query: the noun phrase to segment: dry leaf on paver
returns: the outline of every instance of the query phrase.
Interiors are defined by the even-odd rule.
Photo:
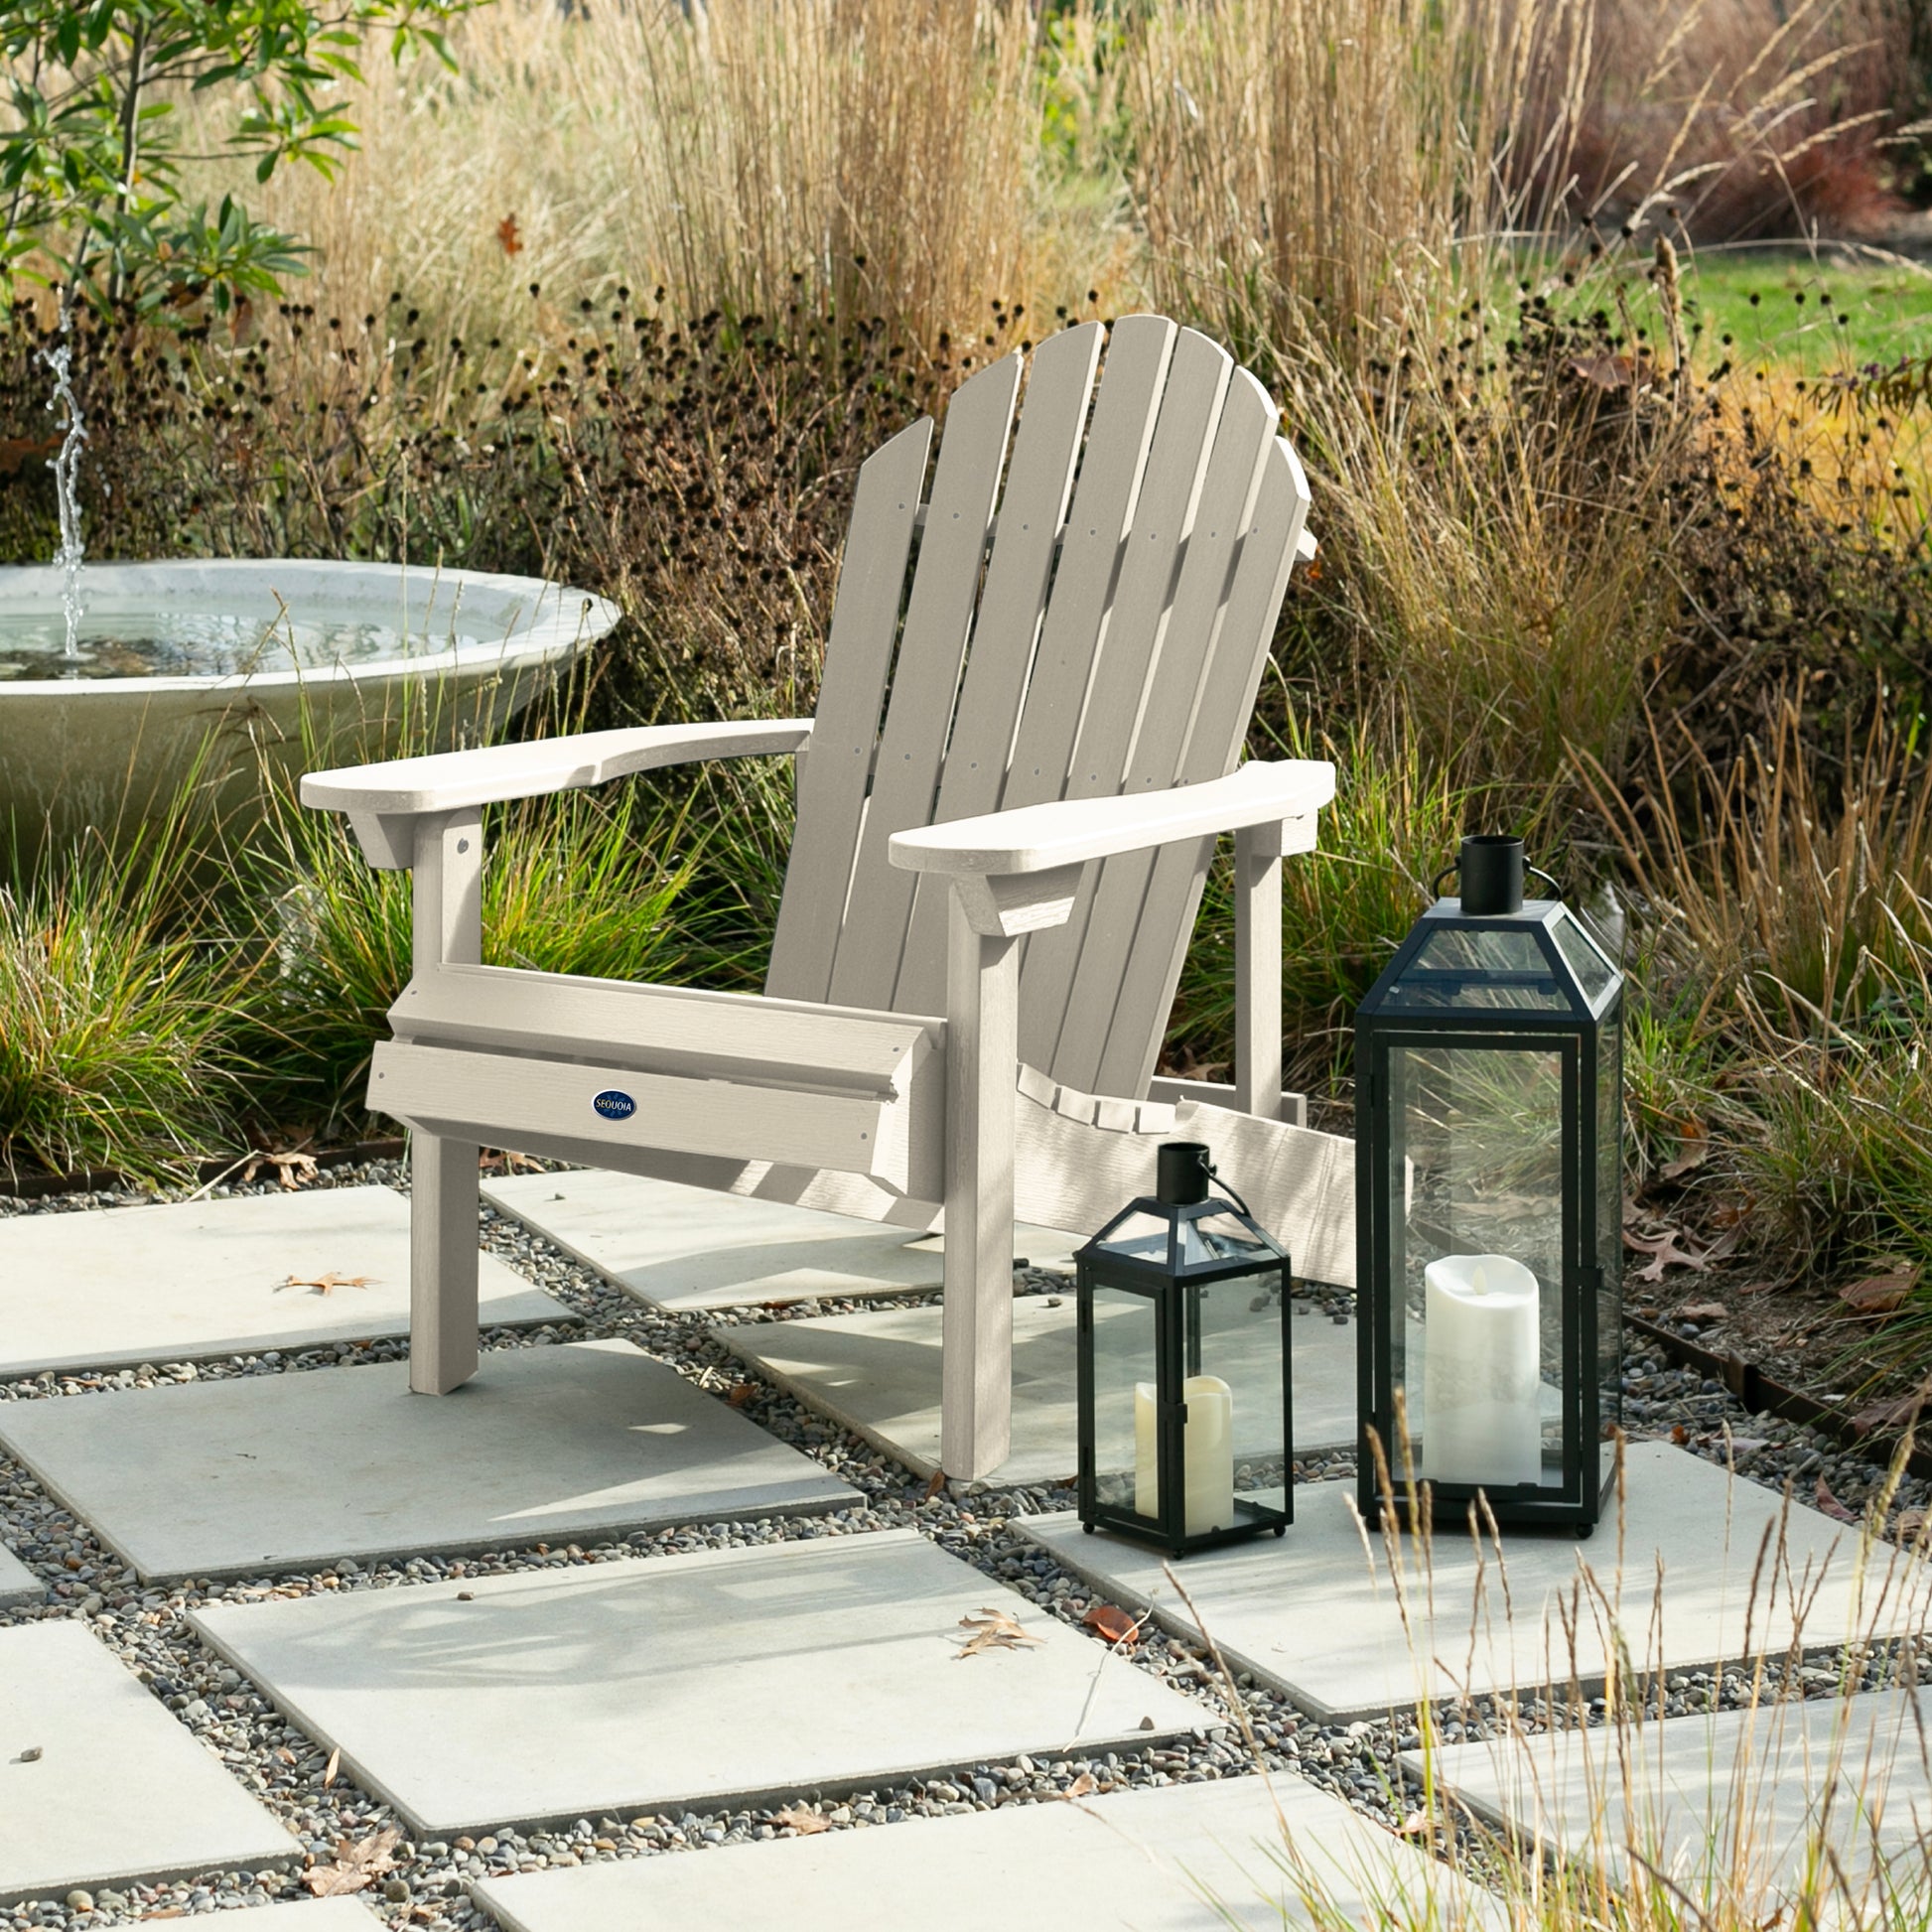
[[[1832,1491],[1824,1476],[1820,1475],[1816,1480],[1814,1499],[1817,1508],[1828,1517],[1847,1523],[1855,1523],[1860,1520],[1858,1514],[1839,1500]]]
[[[334,1783],[340,1766],[340,1747],[332,1750],[326,1765],[322,1781],[325,1790]]]
[[[1083,1624],[1099,1633],[1110,1645],[1131,1644],[1138,1636],[1142,1622],[1114,1605],[1102,1602],[1091,1605],[1082,1618]]]
[[[960,1627],[974,1632],[956,1655],[961,1658],[996,1650],[1012,1650],[1027,1646],[1043,1646],[1044,1639],[1025,1631],[1014,1616],[1002,1609],[982,1608],[978,1613],[960,1619]]]
[[[786,1807],[773,1814],[773,1824],[789,1827],[801,1836],[817,1834],[830,1830],[829,1821],[821,1815],[809,1809],[801,1807]]]
[[[292,1275],[278,1287],[277,1292],[284,1288],[306,1289],[326,1297],[336,1289],[348,1287],[367,1288],[373,1279],[365,1276],[345,1277],[332,1270],[318,1277],[302,1278]]]
[[[1902,1308],[1918,1284],[1920,1270],[1901,1261],[1887,1272],[1863,1278],[1841,1289],[1838,1298],[1858,1313],[1866,1315],[1889,1314]]]
[[[401,1836],[397,1828],[390,1827],[350,1845],[346,1839],[338,1839],[336,1863],[313,1867],[302,1874],[302,1882],[318,1897],[338,1896],[362,1889],[395,1864],[393,1851]]]
[[[1077,1800],[1098,1791],[1097,1781],[1088,1773],[1082,1772],[1060,1795],[1063,1800]]]

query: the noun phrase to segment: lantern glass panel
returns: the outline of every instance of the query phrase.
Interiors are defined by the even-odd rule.
[[[1550,927],[1553,940],[1592,1009],[1598,1005],[1617,977],[1615,969],[1566,910]]]
[[[1097,1284],[1093,1291],[1092,1364],[1093,1384],[1093,1448],[1096,1501],[1107,1509],[1154,1515],[1158,1501],[1158,1481],[1151,1463],[1143,1469],[1136,1440],[1141,1418],[1152,1403],[1158,1356],[1157,1302],[1153,1296]]]
[[[1597,1285],[1597,1372],[1599,1427],[1605,1436],[1622,1422],[1621,1338],[1622,1334],[1622,1184],[1620,1141],[1622,1081],[1622,1040],[1620,1028],[1609,1031],[1599,1048],[1595,1133],[1595,1214]]]
[[[1181,1291],[1190,1311],[1189,1376],[1214,1385],[1209,1392],[1226,1413],[1227,1449],[1220,1450],[1214,1434],[1217,1418],[1212,1409],[1198,1422],[1195,1397],[1188,1397],[1188,1533],[1242,1519],[1239,1506],[1245,1499],[1280,1510],[1286,1481],[1289,1425],[1285,1399],[1283,1310],[1285,1270],[1230,1281],[1189,1287]],[[1220,1501],[1231,1498],[1232,1514]]]
[[[1383,1003],[1385,1011],[1426,1013],[1483,1011],[1570,1012],[1573,1004],[1531,927],[1465,927],[1444,924],[1430,932],[1394,984],[1384,990]]]
[[[1562,1049],[1518,1046],[1392,1046],[1389,1197],[1407,1205],[1392,1230],[1393,1279],[1401,1296],[1390,1333],[1396,1384],[1403,1390],[1417,1474],[1432,1480],[1500,1489],[1523,1485],[1560,1488],[1564,1481],[1562,1375],[1565,1362]]]
[[[1100,1253],[1167,1270],[1173,1266],[1181,1269],[1261,1259],[1268,1251],[1233,1211],[1216,1205],[1200,1215],[1169,1217],[1146,1212],[1135,1213],[1098,1245]]]

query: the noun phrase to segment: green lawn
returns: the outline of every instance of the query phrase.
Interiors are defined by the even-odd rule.
[[[1932,352],[1932,266],[1853,266],[1817,264],[1796,250],[1706,254],[1685,266],[1686,326],[1704,325],[1694,351],[1699,367],[1707,367],[1727,355],[1738,364],[1753,361],[1815,371],[1923,357]]]

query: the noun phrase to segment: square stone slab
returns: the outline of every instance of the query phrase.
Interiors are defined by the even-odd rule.
[[[1691,1670],[1751,1648],[1781,1655],[1793,1632],[1791,1578],[1817,1591],[1803,1618],[1803,1645],[1823,1649],[1872,1630],[1900,1634],[1923,1626],[1932,1567],[1886,1545],[1874,1551],[1863,1590],[1869,1614],[1859,1614],[1859,1531],[1798,1505],[1790,1509],[1780,1581],[1750,1589],[1763,1536],[1776,1538],[1782,1497],[1670,1445],[1646,1443],[1629,1448],[1623,1571],[1613,1516],[1586,1541],[1548,1532],[1512,1532],[1477,1556],[1466,1531],[1435,1531],[1432,1597],[1413,1542],[1404,1540],[1405,1595],[1416,1638],[1408,1638],[1380,1532],[1364,1533],[1354,1512],[1352,1481],[1302,1485],[1295,1490],[1296,1520],[1283,1539],[1268,1537],[1189,1557],[1175,1568],[1207,1628],[1229,1658],[1323,1718],[1372,1717],[1417,1701],[1570,1681],[1573,1661],[1557,1609],[1576,1592],[1585,1566],[1611,1602],[1621,1593],[1620,1625],[1639,1669]],[[1171,1629],[1194,1629],[1159,1555],[1121,1537],[1083,1534],[1074,1514],[1018,1519],[1016,1525],[1118,1603],[1152,1608]],[[1585,1593],[1573,1666],[1586,1686],[1602,1680],[1610,1637],[1609,1618]],[[1665,1570],[1660,1604],[1653,1604],[1658,1564]]]
[[[717,1338],[751,1367],[924,1476],[935,1472],[939,1458],[942,1311],[933,1305],[714,1329]],[[1066,1482],[1076,1474],[1076,1303],[1070,1288],[1066,1296],[1022,1296],[1014,1302],[1012,1453],[990,1480],[993,1485]],[[1354,1444],[1356,1410],[1356,1338],[1353,1323],[1339,1326],[1317,1310],[1294,1317],[1291,1341],[1297,1449],[1302,1452]]]
[[[45,1594],[45,1586],[6,1546],[0,1546],[0,1609],[39,1599]]]
[[[54,1370],[133,1366],[406,1334],[408,1327],[409,1272],[408,1202],[390,1187],[362,1186],[0,1219],[0,1379]],[[486,1254],[480,1276],[483,1320],[490,1326],[569,1319],[570,1311]],[[338,1286],[327,1292],[285,1286],[291,1276],[312,1282],[332,1273],[345,1282],[366,1276],[366,1286]]]
[[[30,1897],[61,1899],[72,1888],[176,1877],[215,1869],[281,1867],[299,1862],[303,1848],[140,1683],[116,1657],[76,1621],[49,1620],[0,1630],[0,1904]]]
[[[402,1361],[0,1405],[0,1442],[149,1581],[314,1569],[345,1555],[365,1559],[593,1538],[671,1524],[835,1509],[859,1500],[854,1491],[625,1340],[488,1351],[474,1381],[443,1398],[410,1394]]]
[[[423,1834],[444,1837],[496,1825],[759,1803],[825,1788],[853,1788],[1021,1752],[1095,1751],[1186,1733],[1211,1714],[909,1531],[890,1531],[391,1589],[207,1607],[192,1618],[202,1635]],[[960,1619],[987,1605],[1005,1605],[1043,1645],[961,1657]]]
[[[1332,1913],[1325,1924],[1505,1925],[1505,1916],[1457,1874],[1301,1778],[1242,1778],[1100,1796],[1076,1803],[1042,1802],[939,1819],[553,1870],[478,1883],[472,1892],[512,1932],[578,1932],[587,1926],[695,1927],[720,1922],[719,1901],[729,1899],[731,1924],[805,1932],[979,1932],[1000,1925],[1066,1927],[1072,1932],[1222,1932],[1315,1923],[1281,1864],[1299,1859]]]
[[[484,1196],[604,1275],[625,1292],[658,1309],[686,1311],[824,1297],[872,1297],[931,1291],[942,1284],[942,1238],[788,1204],[728,1194],[673,1182],[595,1170],[485,1178]],[[1016,1252],[1037,1267],[1066,1266],[1083,1238],[1025,1225],[1016,1230]]]
[[[1932,1889],[1924,1849],[1932,1830],[1932,1785],[1924,1742],[1932,1727],[1932,1692],[1890,1691],[1614,1727],[1491,1739],[1441,1748],[1433,1755],[1437,1785],[1498,1832],[1533,1837],[1551,1852],[1605,1863],[1621,1878],[1633,1849],[1707,1907],[1720,1906],[1735,1881],[1756,1919],[1777,1899],[1793,1900],[1802,1887],[1809,1852],[1829,1844],[1839,1861],[1851,1892],[1826,1890],[1827,1917],[1855,1918],[1845,1907],[1864,1903],[1866,1923],[1879,1920],[1863,1888],[1879,1873],[1924,1908]],[[1403,1767],[1420,1779],[1423,1757],[1405,1752]],[[1914,1922],[1903,1905],[1895,1922]],[[1744,1915],[1720,1909],[1725,1923]]]

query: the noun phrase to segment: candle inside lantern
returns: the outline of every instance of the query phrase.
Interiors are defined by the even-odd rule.
[[[1542,1478],[1538,1279],[1526,1266],[1508,1256],[1449,1255],[1426,1264],[1421,1474],[1441,1481],[1497,1485],[1540,1482]]]
[[[1198,1375],[1186,1378],[1182,1392],[1187,1412],[1183,1427],[1184,1534],[1194,1536],[1233,1525],[1233,1490],[1232,1395],[1230,1385],[1219,1377]],[[1158,1455],[1158,1403],[1155,1383],[1136,1383],[1135,1512],[1151,1519],[1158,1518],[1161,1508]]]

